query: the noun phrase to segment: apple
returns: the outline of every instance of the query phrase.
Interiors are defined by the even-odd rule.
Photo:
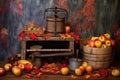
[[[105,43],[106,46],[110,47],[112,45],[111,40],[106,40]]]
[[[89,40],[88,44],[90,47],[94,47],[95,45],[95,41],[93,40]]]
[[[27,63],[23,66],[26,68],[23,68],[27,71],[31,71],[33,69],[33,65],[29,63]]]
[[[87,65],[88,67],[88,64],[85,60],[83,63],[82,61],[82,65],[85,69]]]
[[[22,70],[24,70],[25,67],[24,64],[19,64],[17,65],[19,69],[20,68]]]
[[[106,39],[105,35],[101,35],[100,34],[99,39],[103,44],[106,40]]]
[[[112,72],[112,76],[116,76],[114,77],[120,76],[120,70],[118,69],[113,69]]]
[[[101,48],[102,44],[102,42],[101,41],[97,39],[96,41],[95,39],[95,45],[97,48]]]
[[[4,67],[5,71],[10,71],[12,68],[12,64],[8,63],[4,65]]]
[[[65,67],[61,68],[60,72],[61,70],[61,74],[66,75],[69,73],[69,68],[68,67]]]
[[[102,48],[106,48],[108,47],[104,44],[102,44]]]
[[[14,66],[12,69],[12,73],[16,76],[20,76],[22,72],[20,68],[18,66]]]
[[[97,36],[93,36],[92,38],[91,36],[91,40],[95,40],[99,38]]]
[[[84,73],[85,69],[82,65],[78,67],[80,68],[78,69],[81,69]]]
[[[111,46],[114,47],[115,45],[115,40],[111,40]]]
[[[76,68],[75,70],[75,74],[78,75],[82,75],[83,74],[83,70],[79,68]]]
[[[87,73],[91,73],[93,70],[93,69],[92,65],[88,65],[88,67],[87,65],[85,69]]]
[[[105,35],[106,39],[110,39],[111,37],[112,36],[108,33],[103,34]]]
[[[68,33],[70,32],[70,26],[66,26],[65,28],[65,32]]]
[[[5,73],[5,69],[1,67],[0,68],[0,76],[3,76]]]

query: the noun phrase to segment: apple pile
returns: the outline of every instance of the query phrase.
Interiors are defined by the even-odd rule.
[[[86,46],[92,47],[101,48],[114,47],[115,45],[115,40],[111,39],[111,35],[108,33],[104,33],[106,34],[102,34],[99,36],[94,36],[90,38],[90,41],[89,39]]]
[[[82,62],[82,66],[81,64],[78,68],[75,69],[75,74],[78,75],[83,75],[85,73],[92,73],[93,72],[93,68],[91,64],[90,66],[87,62]]]

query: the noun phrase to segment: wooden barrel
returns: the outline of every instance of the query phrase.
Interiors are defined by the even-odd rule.
[[[112,48],[111,47],[107,48],[96,48],[84,46],[83,49],[83,57],[84,61],[87,61],[88,63],[88,64],[92,65],[94,69],[107,68],[110,66],[112,59]]]
[[[47,17],[47,32],[52,34],[53,35],[57,35],[59,33],[63,33],[64,32],[65,24],[65,18],[63,17]]]

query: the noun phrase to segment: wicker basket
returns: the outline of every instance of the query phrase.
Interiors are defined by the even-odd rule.
[[[87,61],[88,63],[88,64],[92,65],[94,69],[107,68],[109,67],[112,61],[112,48],[111,47],[107,48],[96,48],[84,46],[83,49],[83,57],[84,61]]]

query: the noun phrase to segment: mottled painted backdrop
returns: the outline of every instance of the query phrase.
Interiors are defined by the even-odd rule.
[[[100,34],[108,32],[109,33],[114,37],[114,35],[113,35],[118,27],[118,22],[120,18],[119,13],[120,15],[119,3],[120,1],[118,0],[0,0],[0,60],[6,60],[8,56],[15,54],[20,53],[20,43],[18,39],[18,36],[21,30],[32,21],[36,22],[39,26],[46,26],[46,22],[44,18],[44,11],[46,10],[44,9],[57,7],[65,9],[68,11],[68,20],[65,22],[68,23],[71,27],[72,31],[73,31],[80,35],[81,39],[86,38],[88,38],[94,35],[100,35]]]

